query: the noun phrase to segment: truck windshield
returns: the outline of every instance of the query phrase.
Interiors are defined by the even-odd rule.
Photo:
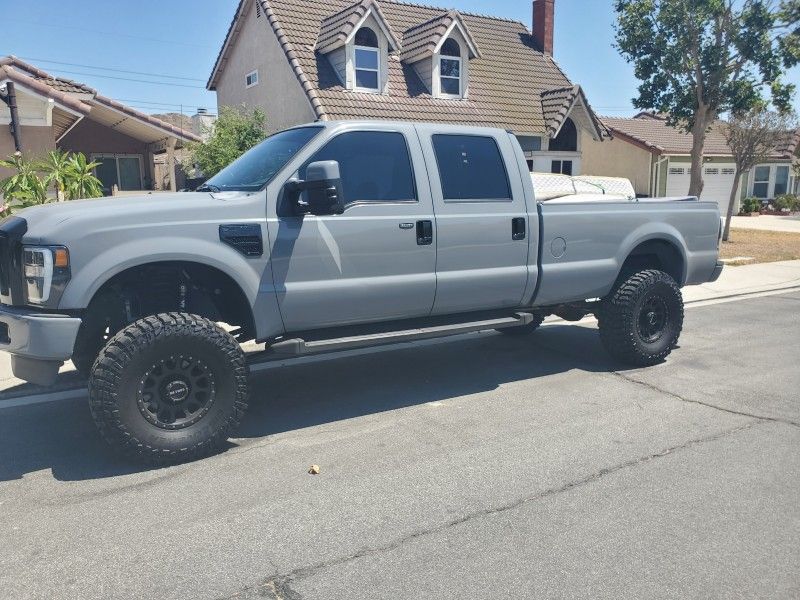
[[[314,137],[321,131],[322,127],[304,127],[284,131],[271,136],[247,152],[206,182],[198,191],[259,191]]]

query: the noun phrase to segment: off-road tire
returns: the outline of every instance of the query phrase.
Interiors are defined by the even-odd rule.
[[[608,352],[616,359],[635,366],[651,366],[662,362],[671,352],[676,345],[682,329],[684,316],[684,306],[680,288],[670,275],[658,270],[643,270],[632,275],[622,282],[602,301],[597,314],[601,341]],[[663,327],[659,327],[661,318],[654,319],[656,312],[663,312]]]
[[[530,335],[536,331],[542,324],[545,318],[543,314],[534,313],[532,322],[526,325],[503,328],[495,330],[503,334],[514,337]]]
[[[248,370],[243,352],[235,339],[207,318],[182,313],[164,313],[136,321],[115,335],[101,351],[93,367],[89,383],[89,398],[91,412],[102,436],[109,444],[128,456],[149,464],[172,464],[194,460],[221,450],[239,425],[247,408],[248,396]]]

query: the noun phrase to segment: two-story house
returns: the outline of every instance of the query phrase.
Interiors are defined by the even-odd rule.
[[[578,175],[581,171],[581,138],[601,141],[608,134],[592,110],[581,87],[572,83],[552,58],[555,0],[533,0],[533,28],[515,21],[387,0],[241,0],[206,87],[217,92],[218,105],[259,107],[266,112],[270,131],[317,120],[377,119],[452,123],[500,127],[513,131],[520,140],[531,170]]]

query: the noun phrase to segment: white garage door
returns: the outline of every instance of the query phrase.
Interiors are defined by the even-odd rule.
[[[704,187],[701,199],[705,201],[715,201],[719,204],[721,213],[725,215],[735,175],[735,165],[731,164],[720,163],[704,166]],[[670,165],[668,169],[667,189],[666,196],[683,196],[687,195],[690,183],[691,168],[687,167],[681,167]]]

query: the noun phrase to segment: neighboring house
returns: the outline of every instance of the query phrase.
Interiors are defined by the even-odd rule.
[[[169,155],[189,141],[200,141],[200,137],[192,132],[157,119],[104,96],[84,84],[53,76],[15,57],[0,58],[0,89],[13,89],[18,109],[20,146],[25,155],[39,157],[56,148],[66,151],[81,152],[94,161],[101,163],[95,173],[103,183],[106,193],[110,193],[114,186],[121,191],[134,191],[158,189],[155,180],[155,157],[160,154]],[[5,157],[15,152],[15,141],[8,126],[11,121],[10,111],[5,102],[0,103],[0,134],[0,156]],[[177,189],[174,179],[167,188]],[[9,175],[0,168],[0,177]]]
[[[170,177],[175,177],[176,184],[178,189],[194,188],[203,178],[197,178],[197,168],[186,164],[188,156],[186,149],[177,149],[171,159],[166,153],[155,156],[154,178],[157,187],[169,188]],[[190,116],[180,113],[173,113],[154,114],[153,117],[184,130],[191,131],[205,142],[210,138],[217,116],[209,112],[204,108],[198,108],[196,113]]]
[[[602,140],[607,133],[591,109],[581,88],[571,82],[552,59],[553,44],[554,0],[533,0],[533,31],[519,22],[388,0],[241,0],[207,85],[217,92],[219,106],[257,106],[264,110],[271,131],[317,120],[377,119],[436,122],[500,127],[513,131],[521,141],[530,170],[578,175],[582,170],[581,139]]]
[[[666,124],[665,117],[644,111],[632,118],[601,118],[613,138],[599,146],[590,139],[583,139],[584,173],[626,177],[633,182],[637,194],[644,196],[682,196],[688,193],[690,183],[692,136]],[[775,149],[767,162],[756,167],[743,175],[737,196],[739,200],[748,196],[769,200],[786,193],[797,193],[799,182],[792,166],[797,162],[800,132],[791,132]],[[723,214],[727,209],[735,174],[735,165],[719,123],[708,131],[704,149],[703,199],[717,201]]]

